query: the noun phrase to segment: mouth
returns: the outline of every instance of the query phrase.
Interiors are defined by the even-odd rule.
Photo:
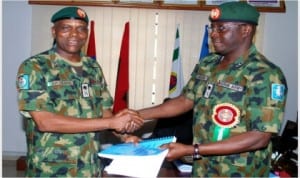
[[[72,46],[76,46],[80,44],[81,43],[77,40],[69,40],[68,43],[68,45]]]
[[[213,46],[215,47],[219,47],[223,45],[221,41],[212,41]]]

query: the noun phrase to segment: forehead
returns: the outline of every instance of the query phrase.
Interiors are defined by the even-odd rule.
[[[211,22],[211,26],[217,26],[226,25],[229,24],[227,25],[234,24],[240,24],[240,22],[230,22],[222,21],[219,21],[215,22]]]
[[[81,26],[85,26],[89,25],[84,21],[79,19],[64,19],[60,20],[54,23],[56,25],[54,26],[61,25],[72,25]]]

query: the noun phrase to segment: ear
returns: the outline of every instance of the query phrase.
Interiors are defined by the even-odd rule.
[[[242,31],[243,37],[246,37],[251,35],[253,30],[252,26],[247,24],[245,26],[244,24]]]
[[[51,29],[52,36],[55,40],[56,37],[56,33],[55,28],[53,25]]]

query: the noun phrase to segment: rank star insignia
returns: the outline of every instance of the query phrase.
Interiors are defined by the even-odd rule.
[[[216,105],[213,109],[213,113],[212,118],[214,123],[219,126],[225,128],[231,128],[238,124],[239,122],[240,113],[239,109],[235,106],[229,103],[223,103]]]

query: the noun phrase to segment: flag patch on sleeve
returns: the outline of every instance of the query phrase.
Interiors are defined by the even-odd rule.
[[[18,85],[19,89],[29,89],[29,76],[25,74],[18,77]]]
[[[285,86],[281,84],[272,84],[272,88],[271,95],[272,100],[284,101],[283,100],[284,98]]]

